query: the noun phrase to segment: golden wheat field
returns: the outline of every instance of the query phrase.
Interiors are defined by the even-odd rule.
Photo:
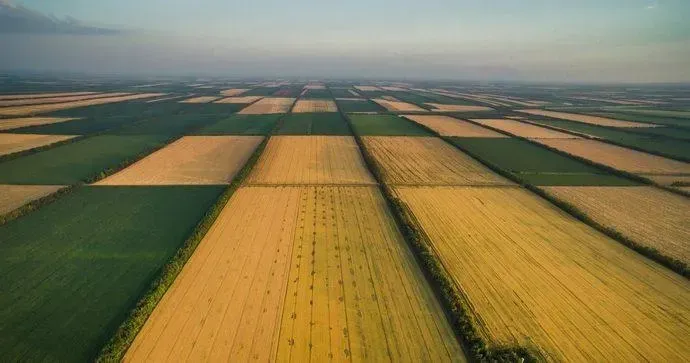
[[[222,97],[212,96],[200,96],[196,97],[190,98],[180,101],[182,103],[196,104],[207,103],[220,99]]]
[[[76,118],[54,117],[29,117],[25,118],[0,119],[0,131],[6,130],[10,130],[25,127],[36,126],[57,123],[69,121],[78,119]]]
[[[8,100],[0,100],[0,107],[44,104],[77,101],[97,98],[108,97],[112,97],[123,96],[131,93],[95,93],[93,94],[78,95],[55,97],[33,98],[28,99]]]
[[[427,127],[433,130],[443,136],[472,137],[489,138],[507,138],[508,136],[497,132],[474,124],[466,121],[457,119],[449,116],[433,115],[403,115],[404,117]]]
[[[267,97],[260,100],[248,106],[241,110],[238,114],[262,114],[285,113],[289,112],[295,100],[294,98],[285,98]]]
[[[597,232],[544,201],[519,188],[455,187],[396,187],[395,192],[409,207],[412,214],[431,242],[431,246],[467,301],[480,333],[493,344],[523,345],[539,349],[548,361],[684,361],[690,354],[687,338],[690,334],[690,281],[678,275]]]
[[[640,176],[653,180],[657,184],[668,186],[681,184],[679,185],[690,185],[690,174],[661,175],[657,174],[647,174],[641,173]]]
[[[449,104],[429,103],[424,103],[429,106],[433,108],[429,111],[438,112],[467,112],[486,111],[490,111],[494,109],[489,107],[484,106],[462,105]]]
[[[259,160],[246,181],[251,184],[372,184],[376,183],[365,165],[354,138],[350,136],[273,136],[269,141]]]
[[[646,123],[635,122],[619,120],[596,116],[577,114],[562,112],[550,111],[535,109],[528,109],[526,110],[519,110],[519,112],[535,115],[544,116],[568,120],[602,126],[617,127],[626,127],[624,128],[637,127],[643,128],[650,127],[657,127],[657,125]]]
[[[378,87],[374,86],[361,85],[354,86],[354,88],[358,90],[363,92],[367,92],[382,91],[382,89]]]
[[[396,112],[426,112],[429,111],[416,105],[410,103],[404,102],[398,100],[393,97],[385,96],[389,99],[383,98],[375,98],[371,100],[375,102],[389,111]]]
[[[264,97],[260,96],[241,96],[239,97],[226,97],[216,101],[213,103],[228,104],[247,104],[252,103]]]
[[[304,113],[327,112],[339,112],[335,102],[333,100],[323,99],[299,99],[293,108],[292,113]]]
[[[10,100],[33,99],[37,98],[60,97],[73,96],[88,95],[98,93],[96,92],[54,92],[50,93],[40,93],[18,94],[6,94],[0,95],[0,100]]]
[[[544,187],[548,192],[580,209],[597,222],[603,225],[614,229],[639,244],[657,249],[663,254],[690,264],[690,199],[657,188],[644,186],[632,187],[585,186],[579,187],[570,186],[564,187],[557,187]]]
[[[97,182],[96,185],[214,185],[229,184],[235,175],[243,166],[264,138],[260,136],[185,136],[117,173]]]
[[[76,135],[53,135],[31,134],[22,134],[0,133],[0,155],[5,155],[27,150],[71,139],[78,136]]]
[[[54,185],[0,185],[0,215],[8,213],[34,200],[44,197],[57,191],[66,186]]]
[[[0,108],[0,115],[5,116],[24,116],[44,113],[67,109],[89,106],[120,102],[156,97],[166,95],[163,93],[145,93],[141,94],[131,94],[122,96],[108,97],[61,103],[20,106],[16,106]]]
[[[566,139],[580,139],[581,137],[566,133],[553,130],[528,123],[507,119],[473,119],[471,120],[487,126],[504,131],[517,136],[527,138],[543,138]]]
[[[125,357],[125,361],[163,361],[171,359],[193,361],[270,361],[291,362],[320,361],[462,361],[463,353],[429,286],[397,229],[382,197],[375,187],[242,187],[231,199],[137,336]]]
[[[537,141],[546,145],[583,158],[621,170],[632,173],[645,174],[668,174],[672,175],[681,173],[690,174],[690,164],[642,152],[618,146],[595,140],[581,139],[538,139]]]
[[[223,90],[220,92],[222,96],[231,97],[238,96],[250,90],[251,89],[241,88],[232,88],[234,89],[229,89]]]
[[[366,136],[362,137],[365,146],[373,156],[381,168],[385,182],[395,185],[511,185],[511,182],[496,174],[481,164],[437,137],[377,136]]]

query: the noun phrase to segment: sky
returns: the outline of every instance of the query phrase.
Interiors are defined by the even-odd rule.
[[[147,75],[185,75],[239,77],[268,77],[482,80],[557,82],[690,82],[690,22],[686,18],[690,11],[690,0],[485,0],[350,0],[346,1],[268,0],[237,1],[229,0],[11,0],[13,8],[31,9],[32,16],[43,20],[0,29],[0,59],[0,70],[74,71],[92,73]],[[52,24],[34,29],[42,21]]]

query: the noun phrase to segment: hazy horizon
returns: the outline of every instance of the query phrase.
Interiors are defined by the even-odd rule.
[[[180,76],[213,76],[243,78],[295,78],[453,80],[600,83],[673,83],[690,81],[690,24],[682,17],[690,12],[690,3],[686,1],[615,0],[570,2],[539,0],[452,1],[448,0],[419,4],[410,0],[369,2],[358,0],[341,3],[306,1],[284,2],[273,0],[245,2],[213,0],[98,1],[70,0],[47,2],[39,0],[0,1],[0,47],[7,50],[0,55],[0,71],[70,72],[100,74]]]

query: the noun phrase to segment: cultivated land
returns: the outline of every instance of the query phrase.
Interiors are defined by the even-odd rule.
[[[296,99],[292,98],[272,98],[268,97],[260,100],[248,106],[240,111],[239,114],[263,114],[284,113],[289,112],[290,108]]]
[[[472,123],[447,116],[427,115],[403,115],[404,117],[427,127],[433,130],[443,136],[474,137],[487,138],[507,138],[508,136],[486,128],[472,124]]]
[[[473,119],[472,121],[497,129],[510,133],[510,134],[526,138],[542,138],[565,139],[579,139],[580,137],[570,134],[553,130],[546,128],[518,121],[506,119]]]
[[[53,117],[30,117],[27,118],[0,119],[0,131],[16,129],[26,127],[44,125],[59,123],[74,120],[76,118]]]
[[[190,98],[180,101],[182,103],[196,104],[201,103],[208,103],[212,101],[218,100],[220,97],[214,96],[201,96],[197,97]]]
[[[494,173],[484,166],[440,139],[435,137],[387,137],[363,136],[364,144],[380,166],[386,183],[394,185],[509,185],[511,182]]]
[[[273,129],[281,114],[255,115],[242,115],[236,114],[220,120],[195,132],[198,135],[267,135]]]
[[[661,254],[666,255],[690,264],[690,199],[652,187],[606,187],[588,186],[586,187],[550,187],[545,189],[560,199],[568,202],[584,212],[590,217],[601,224],[614,229],[639,244],[657,249]]]
[[[108,97],[70,102],[49,104],[22,106],[16,106],[0,108],[0,116],[24,116],[52,112],[60,110],[82,107],[111,103],[128,101],[155,97],[165,95],[160,93],[146,93],[144,94],[137,94],[114,97]]]
[[[368,135],[371,136],[433,136],[428,131],[413,122],[401,117],[390,115],[348,115],[357,134],[364,136]]]
[[[131,93],[100,93],[96,94],[83,95],[69,96],[58,97],[36,98],[30,99],[8,100],[0,100],[0,107],[16,106],[29,105],[34,105],[56,103],[78,101],[97,98],[110,97],[115,97],[127,95]]]
[[[125,357],[125,361],[143,361],[176,359],[245,361],[249,359],[263,361],[382,361],[462,361],[463,354],[441,309],[396,227],[382,197],[374,187],[244,187],[234,195],[179,276],[149,319]]]
[[[645,174],[650,179],[654,180],[656,175],[663,177],[666,181],[668,176],[683,174],[690,174],[690,164],[670,159],[613,145],[594,140],[580,139],[538,139],[538,142],[565,152],[574,155],[617,169],[636,174]]]
[[[293,113],[285,116],[279,129],[275,130],[273,134],[292,135],[352,135],[347,123],[343,118],[340,113],[307,113],[297,114]]]
[[[662,361],[683,361],[690,353],[686,338],[690,332],[690,284],[688,280],[647,259],[579,222],[545,202],[518,188],[456,187],[397,187],[395,192],[410,208],[412,214],[430,240],[431,246],[465,298],[481,335],[494,345],[521,345],[536,348],[550,361],[630,361],[639,360]]]
[[[603,126],[628,128],[633,127],[656,127],[657,125],[646,123],[641,123],[617,120],[613,119],[595,116],[561,112],[540,110],[536,109],[532,109],[530,110],[521,110],[520,112],[541,116],[544,116],[562,119]]]
[[[64,187],[65,186],[37,185],[0,185],[0,215],[8,213],[32,201],[46,196],[55,192]]]
[[[243,97],[227,97],[216,101],[213,103],[228,104],[247,104],[252,103],[264,97],[260,96],[245,96]]]
[[[249,89],[243,88],[232,88],[234,89],[229,89],[221,91],[221,95],[225,96],[230,97],[238,96],[248,91],[249,91]]]
[[[160,268],[175,252],[222,190],[222,187],[194,186],[190,187],[82,187],[31,213],[0,226],[0,264],[2,293],[0,297],[0,347],[5,361],[90,361],[136,303]]]
[[[492,111],[493,108],[482,106],[466,105],[450,104],[430,103],[426,102],[425,104],[431,107],[430,111],[439,112],[465,112],[488,111]]]
[[[427,110],[416,105],[411,103],[403,102],[391,97],[390,99],[378,98],[371,99],[372,100],[389,111],[394,112],[427,112]]]
[[[383,112],[387,111],[385,109],[377,104],[365,99],[358,100],[354,100],[348,99],[349,100],[341,99],[337,99],[337,104],[340,110],[347,113],[362,112],[370,112],[372,113]]]
[[[29,99],[44,98],[53,97],[76,96],[94,94],[98,92],[59,92],[57,93],[38,93],[16,94],[9,94],[11,95],[4,94],[0,95],[0,100],[6,100]]]
[[[269,141],[262,155],[246,181],[252,184],[266,184],[270,185],[283,184],[375,184],[374,180],[368,171],[353,137],[345,136],[273,136]]]
[[[6,155],[43,146],[71,139],[78,136],[74,135],[50,135],[28,134],[20,134],[0,133],[0,155]]]
[[[323,99],[299,99],[296,103],[292,111],[294,113],[309,113],[332,112],[338,112],[336,104],[333,100]]]
[[[96,183],[96,185],[212,185],[229,184],[236,173],[240,170],[263,139],[261,136],[185,136],[119,172]]]

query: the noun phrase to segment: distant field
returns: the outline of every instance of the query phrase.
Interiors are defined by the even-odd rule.
[[[27,105],[38,105],[54,103],[68,102],[107,97],[115,97],[128,95],[131,93],[93,93],[95,94],[74,95],[68,96],[48,97],[21,99],[7,100],[0,100],[0,107],[18,106]]]
[[[29,134],[22,134],[0,133],[0,156],[19,152],[36,148],[71,139],[77,137],[77,135],[51,135]]]
[[[339,113],[308,113],[294,114],[287,114],[283,119],[281,127],[275,131],[275,134],[292,135],[350,135],[351,133],[347,123]]]
[[[204,103],[208,103],[219,99],[222,97],[216,96],[200,96],[191,98],[189,98],[178,102],[184,103],[195,104]]]
[[[259,87],[257,88],[253,88],[241,94],[244,96],[270,96],[272,95],[279,90],[279,87]]]
[[[237,114],[220,120],[194,132],[197,135],[267,135],[274,127],[279,118],[284,115],[279,114],[257,115],[241,115]]]
[[[141,296],[161,267],[175,252],[211,204],[222,191],[222,187],[198,187],[83,187],[30,214],[0,227],[0,267],[3,292],[0,296],[0,320],[4,323],[0,334],[0,348],[6,361],[87,361],[91,360]]]
[[[338,112],[338,109],[334,100],[330,99],[306,99],[300,98],[295,104],[292,110],[293,113],[315,113],[334,112]]]
[[[401,101],[397,99],[373,98],[372,100],[389,111],[394,112],[427,112],[427,110],[412,103],[406,102]]]
[[[519,121],[507,119],[473,119],[471,120],[487,126],[518,136],[526,138],[541,138],[564,139],[576,139],[581,137],[570,134],[542,127]]]
[[[113,103],[133,100],[156,97],[163,94],[150,93],[145,94],[137,94],[84,100],[60,103],[38,105],[16,106],[0,108],[0,115],[7,116],[26,116],[38,114],[42,114],[55,111],[102,104]]]
[[[295,100],[294,98],[277,98],[264,98],[242,109],[238,114],[265,114],[286,113],[290,111],[290,108],[293,104]]]
[[[374,187],[244,187],[234,195],[162,301],[153,313],[127,353],[125,361],[169,360],[176,356],[184,356],[193,361],[204,360],[305,362],[333,360],[374,361],[464,361],[463,353],[422,273],[398,231],[382,197]]]
[[[690,333],[689,314],[690,287],[687,280],[588,227],[524,190],[517,188],[457,187],[397,187],[395,192],[407,205],[432,244],[432,248],[456,283],[471,308],[471,314],[479,326],[479,333],[494,345],[521,345],[536,348],[550,361],[580,360],[603,361],[629,361],[641,359],[664,361],[681,361],[690,354],[690,347],[685,340]],[[644,334],[640,334],[634,327],[644,327]]]
[[[475,137],[484,137],[507,138],[508,136],[497,132],[474,124],[466,121],[447,116],[431,115],[403,115],[404,117],[427,127],[444,136]]]
[[[512,138],[469,138],[453,137],[453,142],[480,158],[502,169],[515,174],[530,183],[536,185],[635,185],[635,182],[608,174],[597,168],[523,140]]]
[[[4,131],[28,127],[53,124],[74,120],[75,118],[46,117],[29,117],[27,118],[20,118],[4,119],[0,119],[0,131]]]
[[[684,127],[684,135],[690,134],[690,120],[643,114],[632,114],[621,112],[599,112],[593,111],[586,113],[598,116],[607,117],[630,121],[644,123],[648,123],[660,125]],[[677,129],[655,128],[649,128],[651,129],[639,130],[645,132],[663,132],[663,130],[667,130],[680,131]]]
[[[365,99],[360,100],[362,101],[344,100],[337,100],[337,104],[340,109],[344,112],[348,113],[359,112],[386,112],[385,108],[382,107],[377,104]],[[351,95],[346,97],[347,98],[353,97]]]
[[[122,162],[139,154],[161,145],[169,137],[157,135],[135,136],[121,136],[103,135],[89,138],[0,163],[0,184],[33,184],[64,185],[73,184],[87,179],[96,175],[105,169],[117,166]]]
[[[655,125],[647,123],[640,123],[611,119],[602,117],[571,113],[570,113],[533,109],[531,110],[521,110],[521,112],[533,115],[550,117],[555,118],[601,126],[616,127],[639,127],[643,128],[654,127]]]
[[[506,185],[513,184],[439,138],[433,137],[392,137],[364,136],[363,140],[366,147],[380,165],[386,183],[396,185]]]
[[[354,91],[352,89],[340,88],[330,88],[330,91],[332,95],[331,97],[338,98],[348,98],[357,97],[350,91]]]
[[[401,117],[390,115],[362,115],[354,114],[349,116],[356,133],[363,136],[431,136],[430,133],[415,123]]]
[[[331,99],[332,97],[331,91],[327,89],[308,89],[302,94],[302,98],[318,98]]]

